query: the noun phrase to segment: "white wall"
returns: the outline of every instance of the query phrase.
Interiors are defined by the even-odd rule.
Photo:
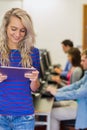
[[[18,7],[22,8],[22,0],[0,0],[0,24],[1,24],[4,13],[9,9],[13,8],[14,7]]]
[[[82,22],[83,15],[82,17],[83,11],[83,4],[87,4],[87,0],[0,0],[0,23],[5,11],[13,7],[20,7],[28,11],[32,18],[33,19],[35,31],[37,36],[36,39],[36,46],[39,48],[47,48],[51,53],[51,55],[53,63],[58,63],[59,61],[63,66],[66,60],[66,55],[63,53],[60,42],[65,39],[67,38],[73,40],[76,47],[78,45],[82,46],[82,32],[83,20]]]
[[[27,10],[31,15],[33,20],[35,29],[37,35],[36,42],[37,40],[36,46],[37,44],[38,48],[47,48],[51,53],[53,63],[57,63],[59,62],[63,64],[61,65],[64,65],[66,58],[66,57],[62,51],[60,43],[63,40],[67,38],[73,40],[76,47],[77,46],[82,45],[82,24],[83,26],[82,20],[83,16],[82,15],[83,8],[83,4],[87,4],[87,0],[23,0],[23,8]]]

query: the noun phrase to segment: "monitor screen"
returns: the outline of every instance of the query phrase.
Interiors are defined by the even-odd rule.
[[[47,57],[49,65],[50,66],[52,66],[51,58],[50,53],[51,52],[47,51]]]
[[[42,54],[42,58],[45,71],[48,71],[49,69],[49,65],[48,60],[46,54],[46,52],[45,52]]]
[[[44,79],[45,71],[43,64],[43,61],[41,55],[40,57],[40,78],[43,79]]]
[[[46,55],[46,50],[44,49],[40,51],[40,56],[42,57],[42,61],[45,71],[48,71],[49,67],[49,66]]]
[[[48,74],[46,73],[50,71],[50,68],[49,68],[51,65],[51,61],[49,53],[46,49],[42,49],[41,51],[40,49],[40,64],[41,68],[40,66],[41,70],[40,69],[41,73],[41,77],[44,79],[46,74]]]

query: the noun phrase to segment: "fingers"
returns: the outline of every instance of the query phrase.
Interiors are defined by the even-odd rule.
[[[34,81],[38,79],[38,74],[40,73],[36,70],[34,71],[31,72],[33,73],[26,73],[25,72],[24,77],[28,78],[32,81]]]
[[[4,75],[0,73],[0,83],[7,79],[7,75]]]
[[[50,86],[46,88],[46,91],[50,92],[52,95],[55,95],[57,91],[57,89],[53,87],[50,87]]]
[[[52,87],[48,87],[47,86],[46,91],[50,92],[51,88]]]

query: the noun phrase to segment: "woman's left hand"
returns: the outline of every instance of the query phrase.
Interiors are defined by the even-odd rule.
[[[25,75],[25,78],[29,78],[31,82],[30,86],[32,91],[35,91],[39,88],[40,84],[38,78],[39,72],[40,71],[36,70],[34,67],[30,68],[35,70],[30,73],[25,73],[24,77]]]
[[[24,77],[27,78],[29,78],[31,82],[32,81],[36,81],[38,79],[39,71],[37,70],[33,67],[30,68],[35,70],[33,70],[33,71],[29,73],[25,73]]]

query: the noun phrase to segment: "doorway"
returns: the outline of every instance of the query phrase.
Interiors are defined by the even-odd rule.
[[[82,48],[85,49],[87,48],[87,5],[84,5],[83,8],[83,43]]]

